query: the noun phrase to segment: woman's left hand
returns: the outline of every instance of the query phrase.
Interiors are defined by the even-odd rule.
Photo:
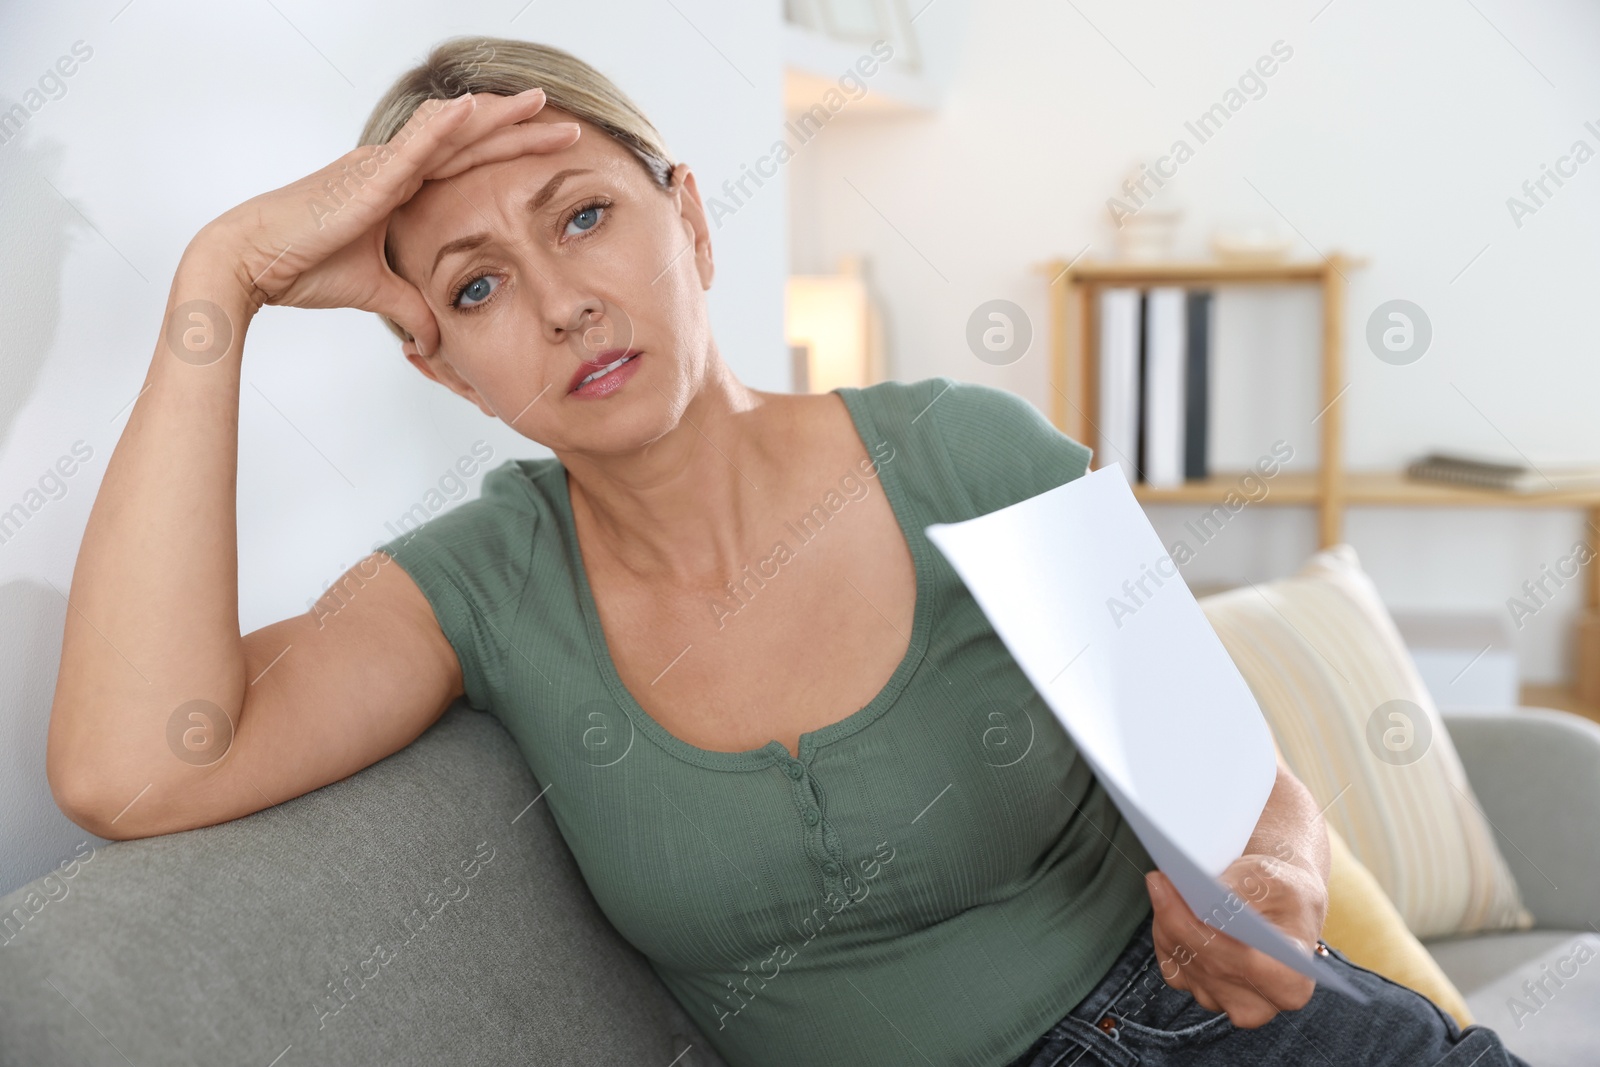
[[[1264,1025],[1281,1010],[1298,1010],[1310,1000],[1315,982],[1258,950],[1199,920],[1163,872],[1154,869],[1145,876],[1154,908],[1153,940],[1163,979],[1173,988],[1189,991],[1206,1010],[1226,1013],[1234,1026],[1248,1029]],[[1327,886],[1309,870],[1269,855],[1247,853],[1231,864],[1219,878],[1293,941],[1314,950],[1327,910]]]

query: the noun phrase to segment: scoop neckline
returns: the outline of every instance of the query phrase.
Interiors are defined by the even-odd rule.
[[[878,475],[914,564],[916,588],[912,630],[908,647],[888,681],[868,703],[840,720],[799,735],[798,756],[792,756],[782,742],[774,738],[759,748],[737,751],[703,749],[672,734],[637,702],[620,678],[602,627],[578,544],[566,468],[558,462],[555,498],[564,532],[565,552],[576,582],[579,604],[592,651],[607,689],[635,726],[667,752],[691,764],[715,770],[752,770],[793,763],[810,764],[818,749],[834,743],[870,725],[894,704],[926,653],[931,616],[933,590],[931,561],[913,533],[909,501],[892,464],[877,464]],[[829,390],[843,400],[856,433],[869,457],[876,455],[866,440],[880,437],[875,421],[862,400],[862,388],[842,386]]]

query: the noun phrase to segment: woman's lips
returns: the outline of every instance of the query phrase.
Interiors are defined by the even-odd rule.
[[[591,360],[580,363],[569,384],[569,395],[584,396],[606,396],[620,388],[633,374],[642,354],[639,350],[630,348],[606,350]],[[585,384],[584,379],[608,366],[624,359],[628,360],[620,366]]]

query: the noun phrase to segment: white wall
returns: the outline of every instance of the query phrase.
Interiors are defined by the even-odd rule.
[[[1295,54],[1167,186],[1153,207],[1185,207],[1184,250],[1198,253],[1214,223],[1264,220],[1301,235],[1300,255],[1337,247],[1371,258],[1351,279],[1348,420],[1350,465],[1392,467],[1430,446],[1523,451],[1537,461],[1600,459],[1600,428],[1590,416],[1600,371],[1588,312],[1600,271],[1600,160],[1592,161],[1519,229],[1504,202],[1569,147],[1600,114],[1600,8],[1575,0],[1525,8],[1500,0],[1386,6],[1370,0],[1208,4],[986,0],[974,10],[934,0],[916,24],[936,41],[962,44],[945,111],[930,119],[866,119],[852,106],[715,232],[720,273],[711,297],[717,336],[730,363],[752,386],[785,389],[781,296],[785,272],[830,270],[841,253],[869,255],[887,308],[892,372],[903,379],[945,374],[1014,389],[1047,410],[1043,282],[1028,266],[1047,257],[1110,254],[1112,230],[1103,208],[1130,164],[1155,157],[1277,39]],[[0,893],[38,874],[85,836],[56,812],[43,779],[44,738],[72,564],[93,494],[151,354],[171,271],[193,231],[232,204],[309,172],[349,148],[373,100],[434,41],[459,33],[519,35],[571,48],[617,80],[655,120],[675,153],[696,166],[707,194],[770,149],[779,125],[778,4],[712,0],[508,4],[471,19],[428,3],[222,5],[102,3],[0,6],[0,105],[9,106],[80,39],[94,51],[0,155],[0,510],[18,501],[80,439],[94,455],[0,552]],[[248,630],[297,611],[482,437],[499,457],[543,451],[416,375],[371,315],[267,308],[254,324],[246,360],[240,481],[241,625]],[[1494,610],[1584,533],[1578,514],[1354,511],[1346,531],[1391,607],[1474,605]],[[1315,300],[1232,293],[1219,306],[1216,463],[1242,466],[1286,436],[1306,467],[1316,464]],[[1260,509],[1244,514],[1184,572],[1191,583],[1269,578],[1293,569],[1315,545],[1310,512]],[[1435,325],[1434,349],[1411,367],[1382,365],[1359,345],[1370,309],[1395,296],[1421,303]],[[995,296],[1015,300],[1035,318],[1036,348],[1010,368],[979,363],[962,340],[968,312]],[[1517,635],[1526,674],[1536,681],[1560,676],[1581,589],[1576,581]],[[1162,508],[1156,524],[1170,543],[1187,512]],[[800,220],[787,233],[787,182]]]
[[[1522,6],[1502,0],[1236,2],[983,0],[961,34],[966,46],[944,109],[932,118],[835,121],[792,165],[791,192],[804,223],[792,232],[793,270],[828,271],[844,253],[868,256],[887,310],[892,376],[908,380],[943,374],[1013,389],[1049,412],[1045,281],[1029,265],[1053,257],[1112,256],[1114,230],[1104,207],[1132,165],[1159,157],[1181,136],[1198,149],[1150,206],[1186,210],[1178,251],[1201,256],[1214,225],[1271,222],[1308,258],[1336,248],[1368,257],[1369,266],[1350,275],[1345,411],[1349,467],[1392,469],[1436,446],[1554,461],[1600,461],[1600,373],[1593,311],[1600,267],[1600,157],[1588,162],[1534,214],[1515,224],[1505,202],[1581,138],[1600,150],[1600,6],[1579,0]],[[1360,510],[1349,513],[1345,532],[1391,608],[1474,607],[1494,612],[1588,532],[1579,512]],[[1218,469],[1246,467],[1282,436],[1296,447],[1295,467],[1316,467],[1318,305],[1314,295],[1231,291],[1219,300],[1212,448]],[[1292,571],[1316,546],[1312,511],[1261,507],[1244,512],[1183,571],[1190,585],[1268,579]],[[1582,582],[1574,580],[1515,636],[1526,681],[1556,681],[1567,671],[1572,615],[1582,604]],[[963,341],[968,314],[993,297],[1021,304],[1036,326],[1033,350],[1007,368],[980,363]],[[1393,297],[1419,303],[1435,329],[1431,351],[1409,367],[1380,363],[1363,342],[1368,315]],[[1294,54],[1204,145],[1183,130],[1280,39]],[[1169,547],[1194,509],[1159,507],[1153,521]],[[944,33],[947,10],[935,2],[917,22],[926,32]]]
[[[58,813],[44,779],[45,736],[73,562],[93,497],[153,351],[172,271],[194,231],[230,206],[313,171],[353,147],[367,112],[391,80],[442,38],[465,33],[523,37],[567,48],[612,77],[652,117],[677,159],[691,162],[703,189],[715,187],[766,148],[781,120],[778,4],[715,0],[495,4],[493,16],[468,15],[465,4],[283,1],[268,4],[145,3],[109,0],[83,5],[6,5],[0,12],[0,106],[10,107],[79,40],[93,52],[0,151],[0,508],[18,501],[80,439],[92,455],[0,550],[0,894],[37,876],[88,836]],[[239,487],[241,626],[247,631],[305,609],[327,582],[389,535],[384,522],[410,509],[479,438],[501,458],[549,453],[417,374],[373,315],[359,312],[265,308],[252,327],[245,358]],[[787,389],[788,357],[782,331],[782,282],[787,269],[783,175],[715,235],[719,273],[710,297],[718,344],[741,379],[760,389]]]

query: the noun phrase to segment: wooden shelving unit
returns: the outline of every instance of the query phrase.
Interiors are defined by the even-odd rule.
[[[1334,252],[1322,260],[1241,262],[1223,261],[1048,261],[1037,266],[1049,280],[1052,419],[1060,430],[1095,449],[1095,468],[1108,461],[1098,452],[1097,291],[1107,286],[1181,286],[1192,287],[1311,285],[1320,288],[1322,328],[1319,429],[1322,464],[1316,472],[1284,471],[1272,477],[1272,490],[1259,504],[1317,508],[1320,549],[1341,541],[1345,511],[1351,506],[1446,507],[1580,508],[1594,528],[1600,529],[1600,490],[1518,493],[1448,486],[1411,480],[1398,471],[1349,471],[1344,467],[1342,393],[1346,386],[1343,364],[1346,282],[1349,272],[1364,265],[1364,261]],[[1168,489],[1136,484],[1135,497],[1148,504],[1218,504],[1246,472],[1221,472]],[[1589,611],[1600,610],[1600,563],[1590,564],[1584,591]],[[1585,712],[1600,719],[1600,709]]]
[[[1600,506],[1600,490],[1577,490],[1534,493],[1504,493],[1414,481],[1394,471],[1344,471],[1342,500],[1346,505],[1472,507],[1484,506],[1537,508],[1564,507],[1592,509]],[[1241,471],[1214,475],[1166,489],[1140,484],[1134,490],[1137,498],[1150,503],[1216,503],[1229,489],[1237,489]],[[1323,503],[1319,473],[1284,471],[1272,477],[1272,494],[1261,503],[1315,505]]]
[[[1551,708],[1577,714],[1600,723],[1600,707],[1585,701],[1575,694],[1570,687],[1531,684],[1521,686],[1519,701],[1522,706]]]
[[[1321,289],[1323,326],[1320,434],[1323,465],[1317,473],[1279,474],[1266,501],[1318,507],[1321,546],[1338,543],[1347,493],[1342,464],[1342,410],[1336,401],[1343,384],[1342,343],[1346,271],[1362,264],[1336,253],[1321,261],[1175,261],[1047,262],[1040,267],[1050,278],[1052,353],[1053,421],[1063,432],[1095,448],[1097,442],[1098,402],[1096,293],[1102,287],[1170,285],[1213,288],[1228,285],[1314,285]],[[1220,501],[1242,473],[1217,472],[1210,478],[1166,490],[1138,484],[1135,495],[1150,502],[1205,503]],[[1097,468],[1109,460],[1097,451],[1093,459]]]

